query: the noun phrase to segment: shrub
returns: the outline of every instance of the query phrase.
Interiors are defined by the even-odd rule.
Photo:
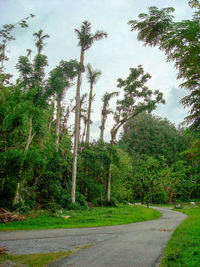
[[[111,198],[110,201],[105,200],[103,201],[102,202],[102,206],[112,207],[116,207],[117,205],[116,204],[116,200],[113,198]]]
[[[74,203],[71,202],[71,194],[68,193],[66,196],[66,208],[69,210],[84,210],[88,209],[88,204],[84,195],[83,195],[78,192],[76,192],[76,202]]]
[[[167,192],[162,191],[160,192],[158,192],[152,195],[152,203],[157,204],[167,204],[168,202],[168,197],[166,193]]]

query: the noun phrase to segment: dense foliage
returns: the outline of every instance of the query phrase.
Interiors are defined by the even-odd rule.
[[[127,178],[122,182],[125,186],[125,190],[132,190],[130,195],[144,202],[148,200],[155,203],[176,201],[176,199],[188,200],[191,199],[198,199],[200,196],[199,185],[200,187],[199,171],[199,158],[190,157],[191,148],[187,150],[192,139],[190,135],[185,133],[183,129],[177,129],[168,120],[145,113],[139,115],[136,119],[131,120],[124,125],[124,131],[119,142],[119,146],[128,153],[131,160],[129,165],[132,169],[130,177],[127,184]]]
[[[153,114],[142,113],[133,120],[131,120],[124,125],[124,132],[119,143],[121,147],[129,153],[134,150],[141,155],[145,155],[152,156],[158,159],[161,155],[165,158],[168,164],[170,164],[180,159],[180,153],[188,148],[188,144],[191,138],[184,131],[184,129],[177,129],[171,122],[165,119],[151,115]]]

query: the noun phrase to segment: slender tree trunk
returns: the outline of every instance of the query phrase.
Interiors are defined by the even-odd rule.
[[[78,145],[80,143],[81,139],[81,111],[79,117],[79,121],[78,134]],[[81,108],[81,107],[80,106],[80,108]]]
[[[24,153],[25,154],[26,154],[28,150],[33,138],[35,134],[35,132],[32,136],[32,114],[29,121],[29,133],[25,148]]]
[[[110,202],[111,186],[111,179],[112,163],[112,156],[113,158],[112,151],[110,155],[111,159],[111,162],[109,168],[108,174],[107,187],[106,198],[107,202]],[[113,137],[111,133],[111,140],[110,144],[113,145],[114,145],[114,135]]]
[[[73,157],[73,161],[72,180],[72,192],[71,190],[72,203],[75,203],[76,184],[77,168],[77,153],[78,149],[79,131],[79,123],[80,117],[79,119],[80,113],[80,92],[81,80],[81,76],[82,72],[79,73],[77,81],[76,100],[76,105],[75,116],[75,120],[74,139],[74,146]],[[83,69],[84,57],[84,53],[83,49],[81,49],[80,62]]]
[[[174,196],[173,192],[170,192],[168,198],[168,203],[171,204],[173,203],[173,196]]]
[[[54,111],[54,100],[53,98],[51,106],[52,108],[52,114],[50,116],[49,120],[49,124],[48,128],[49,132],[50,132],[53,119]]]
[[[65,127],[67,126],[67,124],[69,116],[70,110],[69,111],[69,107],[68,105],[67,110],[63,117],[63,121],[62,126],[60,124],[60,142],[65,133],[65,130],[69,128]],[[62,114],[61,115],[62,117]]]
[[[86,138],[86,142],[90,143],[89,142],[90,134],[90,121],[91,113],[92,97],[93,85],[91,82],[90,89],[89,101],[88,108],[88,114],[87,125]]]
[[[105,126],[106,116],[103,115],[103,111],[102,114],[102,116],[100,130],[101,130],[100,133],[100,139],[103,143],[104,139],[104,132]],[[102,196],[102,192],[99,198],[99,202],[101,206],[103,198]],[[107,194],[108,192],[108,185],[109,183],[109,189],[110,187],[111,182],[109,182],[107,185]],[[102,168],[103,164],[104,163],[100,162],[100,168]],[[102,180],[101,179],[101,184],[103,184]],[[109,173],[108,175],[108,181],[109,179]],[[107,196],[106,194],[106,198],[107,200]],[[110,170],[110,167],[109,168]]]
[[[102,120],[100,130],[101,128],[100,135],[100,140],[103,141],[104,137],[105,124],[106,120],[106,116],[102,115]]]
[[[101,130],[100,133],[100,139],[103,143],[104,139],[104,132],[105,126],[106,116],[103,115],[103,110],[102,112],[102,116],[100,130]],[[109,178],[109,173],[108,174],[108,181],[109,181],[107,185],[107,190],[106,199],[108,199],[109,198],[110,200],[110,193],[108,193],[108,188],[110,188],[111,182]],[[103,198],[102,196],[102,192],[99,198],[99,202],[101,206]],[[100,163],[100,167],[101,169],[103,164],[101,161]],[[109,171],[110,171],[110,165],[109,167]],[[102,184],[103,184],[102,180],[101,183]],[[110,192],[110,189],[109,190]]]
[[[57,102],[57,107],[56,122],[56,151],[58,152],[59,139],[60,129],[60,120],[61,108],[61,104],[59,99]]]
[[[108,174],[107,187],[106,198],[107,202],[110,202],[110,198],[111,186],[111,175],[112,167],[110,162],[110,164]]]
[[[84,142],[86,130],[87,124],[87,122],[85,121],[83,133],[82,138],[82,142]]]
[[[79,120],[78,125],[79,123],[78,128],[78,145],[80,143],[81,139],[81,114],[82,116],[81,111],[81,107],[82,109],[81,104],[80,102],[79,107]],[[82,83],[82,78],[81,76],[80,83],[80,88]]]
[[[50,133],[52,122],[52,116],[49,121],[49,124],[48,129]]]
[[[26,144],[24,151],[24,155],[26,155],[27,152],[34,136],[35,134],[35,132],[32,136],[32,114],[29,121],[29,132]],[[17,185],[14,198],[13,201],[14,206],[19,200],[20,198],[20,196],[19,194],[20,188],[21,183],[19,182],[18,181]],[[19,173],[19,177],[21,177],[23,164],[22,162]]]
[[[21,183],[19,182],[18,181],[17,185],[14,198],[13,201],[13,205],[15,205],[19,200],[19,191]]]

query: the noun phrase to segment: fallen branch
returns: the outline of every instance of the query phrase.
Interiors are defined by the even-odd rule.
[[[6,223],[14,221],[21,221],[25,219],[21,214],[16,213],[12,213],[3,208],[1,208],[0,211],[0,220],[2,223]]]
[[[8,248],[6,247],[0,247],[0,254],[8,254]]]

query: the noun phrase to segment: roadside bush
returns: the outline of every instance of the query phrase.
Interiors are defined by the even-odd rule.
[[[53,213],[57,213],[55,212],[60,209],[60,205],[56,204],[58,203],[52,202],[47,203],[45,206],[45,210],[46,208],[49,212]]]
[[[88,204],[84,195],[83,195],[78,192],[76,192],[76,202],[74,203],[71,202],[71,194],[68,193],[66,198],[66,208],[69,210],[84,210],[88,209]]]
[[[19,202],[15,204],[12,208],[12,210],[16,212],[23,213],[23,214],[26,213],[30,212],[33,208],[35,208],[37,204],[36,201],[29,199],[31,200],[24,202],[26,203],[22,202]]]
[[[116,207],[117,206],[116,201],[114,198],[111,198],[110,201],[105,200],[103,201],[102,202],[102,206],[112,207]]]
[[[0,206],[5,208],[8,209],[12,209],[13,207],[13,198],[14,198],[17,185],[18,182],[21,182],[20,175],[20,169],[22,165],[24,155],[22,150],[17,149],[9,150],[0,153],[0,177],[1,181],[0,186]]]
[[[152,203],[157,204],[167,204],[168,202],[168,197],[166,193],[167,192],[162,191],[160,192],[158,192],[152,195]]]

